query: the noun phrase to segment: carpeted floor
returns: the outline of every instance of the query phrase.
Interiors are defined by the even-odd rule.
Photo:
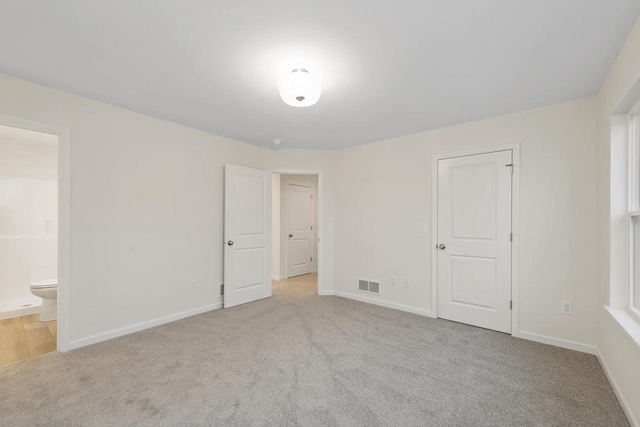
[[[625,426],[629,425],[595,357],[515,338],[499,333],[441,320],[433,319],[335,297],[317,297],[312,276],[284,282],[274,282],[274,297],[228,310],[218,310],[64,354],[52,353],[0,368],[0,426],[268,426],[392,426]]]

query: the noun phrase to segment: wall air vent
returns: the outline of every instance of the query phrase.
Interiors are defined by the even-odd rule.
[[[375,282],[371,281],[369,283],[369,292],[379,294],[380,289],[380,285],[379,282]]]
[[[365,292],[379,294],[380,292],[380,283],[378,282],[361,279],[358,279],[358,290]]]

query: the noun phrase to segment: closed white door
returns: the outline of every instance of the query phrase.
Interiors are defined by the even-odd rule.
[[[313,198],[312,188],[304,186],[292,184],[288,184],[287,195],[287,276],[292,277],[311,273],[312,269],[312,240],[313,232],[312,228],[313,220]]]
[[[438,285],[438,317],[507,333],[511,333],[511,236],[512,150],[439,160],[438,164],[437,271]]]
[[[270,172],[232,165],[225,165],[225,170],[224,265],[224,307],[226,308],[272,296],[271,275],[271,191],[272,178]]]

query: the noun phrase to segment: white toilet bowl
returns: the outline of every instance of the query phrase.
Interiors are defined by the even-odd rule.
[[[30,285],[30,289],[33,294],[43,299],[41,304],[39,320],[40,322],[44,322],[57,320],[57,278],[35,282]]]

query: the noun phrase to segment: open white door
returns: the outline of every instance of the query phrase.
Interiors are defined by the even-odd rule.
[[[224,307],[227,308],[272,296],[271,273],[271,190],[272,178],[270,172],[227,164],[225,169],[224,268]]]
[[[438,317],[507,333],[511,333],[511,232],[512,150],[438,160],[437,263]]]

